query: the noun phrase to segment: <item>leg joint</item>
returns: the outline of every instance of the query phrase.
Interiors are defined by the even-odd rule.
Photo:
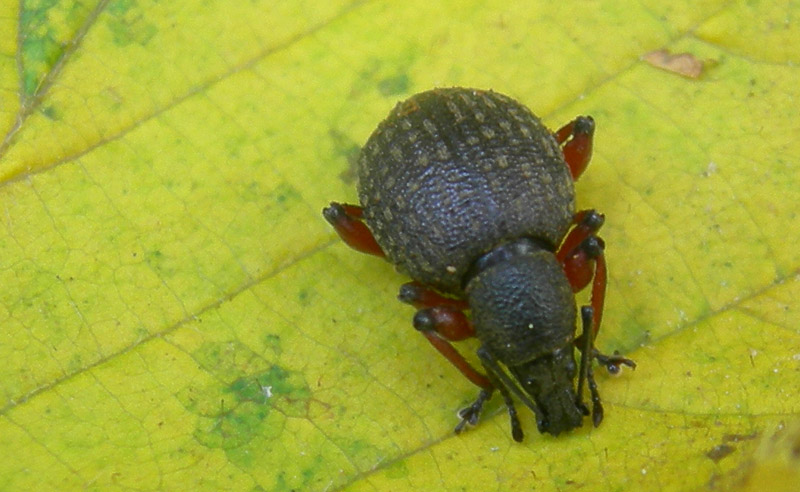
[[[579,247],[579,250],[584,252],[588,258],[593,259],[598,257],[603,254],[605,245],[603,240],[596,236],[590,236],[583,241]]]
[[[331,202],[329,206],[323,209],[323,216],[331,225],[335,225],[343,219],[346,215],[345,211],[341,204],[335,202]]]
[[[594,119],[590,116],[579,116],[575,119],[575,123],[573,129],[573,135],[578,135],[582,134],[589,135],[593,135],[595,128],[595,124]]]
[[[431,308],[418,310],[413,318],[413,325],[416,330],[426,332],[436,331],[436,319]]]
[[[596,232],[601,228],[604,223],[605,218],[603,214],[594,209],[590,209],[582,212],[582,217],[581,217],[578,225],[584,227],[592,232]]]

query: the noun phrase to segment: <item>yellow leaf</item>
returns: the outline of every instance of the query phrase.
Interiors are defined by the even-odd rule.
[[[5,490],[570,490],[754,490],[762,480],[797,486],[797,426],[800,421],[800,257],[799,84],[800,5],[787,1],[634,2],[316,1],[193,2],[28,0],[0,5],[0,361],[0,489]],[[591,114],[597,122],[595,157],[577,186],[579,207],[602,210],[611,280],[598,346],[605,351],[621,350],[639,365],[617,377],[597,375],[607,420],[555,438],[537,434],[531,413],[520,407],[526,441],[514,443],[500,399],[490,402],[479,426],[455,437],[456,411],[476,397],[476,390],[411,328],[412,310],[393,301],[403,278],[383,261],[357,254],[339,242],[319,213],[330,200],[356,201],[350,162],[367,136],[397,101],[425,88],[455,85],[492,88],[521,100],[556,128],[578,114]],[[660,49],[708,62],[697,79],[654,68],[640,57]],[[474,354],[474,341],[458,347]]]

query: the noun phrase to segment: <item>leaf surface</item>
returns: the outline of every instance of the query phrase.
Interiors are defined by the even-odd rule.
[[[0,361],[0,455],[0,489],[394,490],[435,488],[445,490],[745,490],[767,477],[782,485],[797,483],[797,455],[790,453],[800,419],[800,307],[800,237],[799,105],[800,7],[796,2],[558,2],[384,2],[378,1],[202,2],[24,0],[0,5]],[[639,364],[618,377],[597,374],[607,416],[600,428],[585,427],[555,438],[537,434],[531,413],[520,407],[526,442],[511,441],[505,409],[493,400],[476,429],[454,436],[455,412],[476,397],[476,391],[410,327],[413,311],[393,300],[404,278],[383,261],[354,253],[337,239],[319,213],[330,200],[356,202],[351,161],[372,130],[399,99],[434,86],[474,86],[505,92],[528,105],[554,129],[581,113],[597,120],[594,160],[577,185],[579,207],[602,210],[610,274],[604,322],[597,345],[604,351],[620,350]],[[640,57],[661,49],[703,61],[702,74],[692,79],[654,67]],[[458,347],[472,358],[477,344],[467,341]]]

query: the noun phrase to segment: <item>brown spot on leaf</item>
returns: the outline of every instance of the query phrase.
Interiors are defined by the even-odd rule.
[[[671,54],[667,49],[663,49],[650,52],[642,56],[642,59],[655,67],[681,75],[685,77],[696,79],[701,75],[704,67],[704,62],[690,53],[685,53]]]
[[[722,459],[735,451],[735,447],[731,446],[727,444],[720,444],[710,449],[706,454],[711,460],[717,463]]]
[[[753,433],[745,435],[741,434],[727,434],[722,437],[723,442],[737,442],[754,439],[759,436],[757,432],[753,432]]]

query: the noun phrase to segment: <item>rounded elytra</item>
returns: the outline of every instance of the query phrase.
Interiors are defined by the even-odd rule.
[[[426,284],[451,292],[460,292],[464,275],[474,259],[505,241],[524,236],[539,238],[555,248],[569,227],[574,213],[574,185],[560,148],[554,137],[528,109],[510,98],[493,92],[453,88],[424,92],[398,104],[367,141],[358,161],[358,192],[366,223],[388,258],[404,273]]]

